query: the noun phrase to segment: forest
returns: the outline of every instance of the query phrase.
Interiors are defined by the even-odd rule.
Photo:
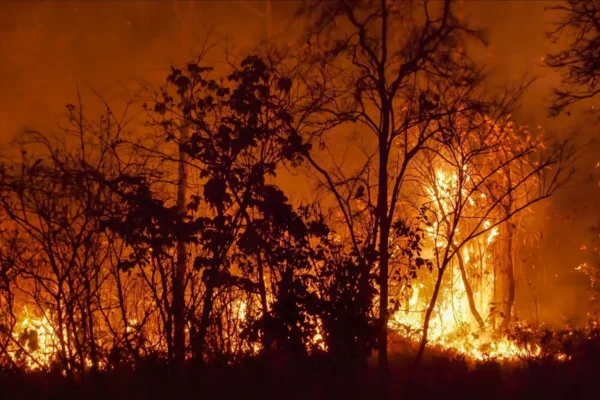
[[[518,117],[521,100],[535,80],[528,75],[499,85],[472,49],[490,44],[486,33],[461,12],[461,2],[417,0],[309,0],[289,4],[302,27],[299,39],[287,45],[265,39],[246,52],[221,47],[224,38],[206,31],[198,52],[181,64],[163,66],[162,84],[144,82],[125,103],[115,104],[98,94],[101,112],[90,111],[80,92],[65,108],[54,130],[29,129],[1,134],[10,137],[0,151],[0,387],[11,398],[163,398],[174,395],[225,398],[501,398],[584,398],[596,394],[600,355],[597,281],[600,277],[600,214],[589,214],[593,242],[587,243],[596,260],[567,267],[585,283],[578,289],[588,301],[578,305],[579,323],[550,323],[540,314],[536,283],[521,276],[526,254],[535,253],[545,238],[533,235],[530,227],[545,216],[542,206],[564,190],[576,190],[591,180],[598,200],[598,180],[581,161],[596,157],[597,133],[588,138],[573,129],[556,135],[551,126],[530,126]],[[545,40],[564,43],[561,49],[542,58],[545,68],[561,74],[548,106],[538,104],[551,118],[592,119],[588,129],[597,132],[598,124],[591,101],[599,94],[600,0],[570,0],[551,3],[546,12],[557,16]],[[197,7],[211,8],[211,2],[197,2]],[[254,7],[275,7],[269,0]]]

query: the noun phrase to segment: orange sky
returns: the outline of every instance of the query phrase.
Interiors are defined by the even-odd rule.
[[[132,87],[136,79],[162,80],[169,64],[186,60],[194,55],[207,31],[214,29],[224,45],[250,47],[266,33],[265,3],[242,1],[199,1],[188,3],[180,1],[151,1],[23,2],[0,2],[0,88],[0,135],[5,140],[24,126],[44,126],[61,112],[65,103],[73,101],[77,84],[84,88],[87,84],[104,95],[114,95],[118,84]],[[541,58],[552,48],[544,33],[552,16],[542,10],[550,2],[538,1],[464,1],[465,12],[473,26],[489,29],[491,46],[480,55],[494,69],[494,74],[500,82],[516,81],[527,73],[541,78],[523,100],[530,118],[534,114],[537,123],[544,122],[545,112],[539,103],[557,81],[556,75],[541,66]],[[292,14],[297,2],[287,1],[272,1],[272,32],[274,36],[283,32],[292,37],[301,31]]]
[[[85,102],[92,98],[91,87],[109,100],[125,96],[142,79],[155,83],[162,82],[169,65],[183,62],[191,58],[207,32],[213,28],[223,47],[249,49],[269,31],[274,36],[292,40],[301,30],[301,23],[293,18],[293,11],[297,4],[291,1],[272,1],[271,25],[265,24],[266,3],[241,1],[199,1],[188,3],[180,1],[145,1],[20,2],[0,1],[0,143],[7,141],[24,128],[53,129],[67,102],[76,102],[77,86],[81,88]],[[558,83],[558,75],[541,66],[543,56],[555,49],[545,36],[553,15],[543,10],[550,2],[532,1],[463,1],[464,10],[472,26],[489,30],[490,47],[477,53],[493,70],[493,82],[505,84],[518,81],[525,73],[539,78],[524,97],[516,118],[533,126],[542,125],[555,134],[561,135],[579,128],[585,136],[597,136],[597,126],[580,117],[549,119],[545,107],[551,88]],[[555,198],[545,210],[540,225],[546,238],[542,245],[547,255],[543,259],[561,274],[568,274],[577,263],[581,241],[586,239],[589,226],[600,223],[600,191],[597,178],[593,183],[566,191]],[[581,162],[581,170],[594,172],[594,158],[590,155]],[[576,215],[573,220],[562,219],[565,213]],[[565,280],[554,280],[557,287]]]

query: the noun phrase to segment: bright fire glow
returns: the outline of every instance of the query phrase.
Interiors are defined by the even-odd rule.
[[[462,239],[461,235],[472,230],[474,222],[470,220],[464,224],[460,218],[452,233],[449,229],[458,198],[462,198],[465,207],[480,208],[490,197],[482,192],[468,190],[469,178],[467,169],[463,167],[461,188],[456,174],[446,174],[440,168],[434,173],[432,185],[424,189],[435,218],[425,229],[425,257],[433,260],[449,246],[453,255],[447,268],[429,326],[428,344],[457,352],[478,360],[489,358],[504,359],[515,359],[525,356],[534,356],[540,354],[540,349],[536,347],[525,349],[497,332],[502,319],[499,313],[495,259],[497,244],[501,239],[500,226],[491,214],[475,224],[480,234],[459,249],[455,248]],[[33,315],[24,307],[15,329],[14,337],[20,348],[13,352],[26,359],[27,366],[32,369],[47,368],[60,352],[60,342],[56,331],[46,316]],[[435,264],[432,273],[420,271],[419,276],[400,297],[400,308],[390,317],[389,330],[416,343],[420,340],[426,311],[431,298],[437,271]],[[242,332],[249,317],[249,303],[239,298],[226,306],[231,319],[230,346],[255,354],[260,351],[261,345],[257,343],[248,344],[240,339]],[[309,344],[326,351],[320,321],[317,321],[318,330]],[[142,328],[136,318],[127,319],[125,332],[133,334]],[[159,335],[150,333],[144,336],[155,346],[164,347]],[[472,292],[471,302],[465,284],[465,278]],[[480,319],[474,317],[473,302]],[[452,243],[447,242],[453,233]],[[577,270],[584,269],[580,265]]]
[[[524,349],[498,333],[497,329],[501,321],[495,301],[495,280],[494,259],[495,245],[500,234],[499,228],[488,218],[482,225],[484,233],[467,243],[452,259],[445,273],[439,296],[432,315],[428,332],[428,344],[446,349],[450,349],[474,359],[482,360],[486,358],[511,359],[539,354],[540,348]],[[449,175],[437,169],[434,184],[425,189],[436,215],[436,220],[425,229],[429,240],[429,253],[432,258],[436,252],[442,253],[450,236],[448,218],[452,215],[460,190],[464,203],[472,207],[480,207],[478,203],[486,201],[487,196],[482,193],[476,196],[470,196],[465,183],[459,188],[456,174]],[[437,272],[435,265],[432,273],[421,272],[416,282],[412,283],[408,296],[404,297],[403,306],[390,317],[389,328],[400,335],[416,342],[421,339],[425,314],[429,304]],[[484,325],[480,324],[472,313],[458,259],[460,255],[472,292],[472,299]],[[456,239],[462,228],[459,224],[454,232]],[[464,168],[465,173],[462,182],[468,182],[468,176]],[[465,232],[470,227],[464,227]]]
[[[58,352],[59,348],[58,337],[51,323],[46,316],[39,317],[30,313],[27,307],[23,307],[20,320],[17,324],[14,334],[14,338],[19,345],[16,353],[25,357],[26,363],[29,368],[36,369],[49,366],[51,362]]]

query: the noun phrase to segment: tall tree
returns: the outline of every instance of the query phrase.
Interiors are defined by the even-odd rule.
[[[434,312],[446,270],[455,258],[461,263],[463,248],[476,238],[486,234],[490,241],[500,227],[509,223],[512,217],[529,206],[549,197],[558,189],[566,184],[573,173],[571,166],[573,149],[568,142],[545,144],[538,139],[533,139],[524,131],[514,130],[505,109],[488,108],[466,114],[444,117],[439,121],[444,133],[437,142],[424,151],[418,161],[417,180],[422,183],[424,202],[419,204],[430,222],[428,232],[432,245],[437,276],[433,292],[425,314],[422,337],[417,358],[417,368],[421,360],[427,343],[431,317]],[[507,326],[514,297],[514,287],[510,288],[511,282],[512,266],[509,261],[506,273],[508,280],[506,315],[502,327]],[[475,310],[472,298],[469,298],[471,311],[483,329],[483,322]],[[468,292],[468,284],[464,284]]]
[[[192,220],[189,213],[183,218],[192,222],[196,228],[186,240],[194,240],[202,246],[202,252],[195,258],[194,266],[202,272],[205,289],[201,312],[195,330],[192,347],[197,359],[202,360],[207,335],[211,322],[215,296],[220,286],[232,284],[231,254],[240,235],[247,227],[249,211],[267,184],[266,179],[275,175],[277,168],[287,162],[295,163],[300,160],[305,149],[294,127],[289,104],[290,81],[270,69],[259,57],[251,56],[243,60],[240,67],[226,77],[230,84],[210,78],[211,69],[196,62],[189,64],[185,70],[174,69],[169,77],[169,86],[154,105],[154,120],[164,131],[168,140],[174,140],[189,157],[188,165],[196,171],[203,187],[203,194],[192,197],[187,207],[191,212],[204,203],[205,214]],[[189,121],[190,134],[188,143],[180,143],[175,130],[182,121]],[[173,101],[172,90],[184,101]]]
[[[114,153],[122,132],[118,124],[112,124],[114,116],[107,112],[98,124],[85,119],[80,103],[78,107],[69,104],[69,124],[64,128],[65,142],[61,143],[57,140],[37,132],[27,132],[17,138],[22,158],[3,164],[0,173],[1,210],[15,230],[5,231],[2,239],[13,249],[3,256],[14,254],[9,260],[19,272],[18,289],[30,296],[36,313],[54,325],[55,344],[47,343],[41,354],[43,361],[30,354],[29,360],[46,368],[53,364],[70,377],[76,374],[84,377],[90,369],[93,374],[98,371],[102,355],[100,340],[102,329],[99,323],[101,304],[101,283],[104,278],[103,265],[109,256],[107,249],[103,244],[107,239],[100,227],[100,217],[114,197],[87,171],[92,170],[110,174],[114,166]],[[39,342],[34,347],[41,347]]]
[[[461,46],[467,38],[481,39],[480,33],[471,29],[456,17],[451,0],[442,2],[416,1],[396,2],[382,1],[308,1],[303,11],[315,17],[312,29],[308,34],[309,43],[314,43],[323,72],[318,82],[321,88],[332,88],[334,101],[320,109],[331,126],[352,122],[361,133],[353,144],[358,148],[346,164],[327,162],[316,153],[311,154],[309,161],[326,188],[332,193],[342,215],[355,252],[362,255],[362,279],[369,279],[376,272],[379,291],[378,353],[381,377],[387,377],[387,337],[389,314],[389,294],[391,230],[394,223],[402,218],[400,205],[404,195],[403,189],[414,159],[442,134],[437,122],[442,116],[459,114],[475,106],[469,100],[479,79],[479,72]],[[449,87],[463,88],[464,100],[444,108],[439,101]],[[343,160],[333,149],[338,148],[341,138],[337,135],[319,135],[320,147]]]
[[[177,241],[177,265],[174,276],[173,293],[174,323],[174,342],[175,362],[178,367],[182,367],[185,361],[185,292],[187,272],[187,249],[184,237],[179,237]],[[182,219],[186,215],[187,209],[187,195],[188,178],[187,169],[188,155],[185,149],[188,143],[189,137],[189,122],[184,118],[179,129],[179,156],[177,194],[177,211]],[[182,97],[183,108],[185,108],[185,98]]]

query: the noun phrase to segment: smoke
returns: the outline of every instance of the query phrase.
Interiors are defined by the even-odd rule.
[[[141,79],[156,85],[162,83],[169,65],[187,61],[197,52],[210,30],[220,40],[217,52],[240,47],[250,49],[268,34],[288,41],[299,35],[302,24],[293,18],[297,2],[272,2],[269,13],[265,3],[244,1],[234,2],[148,2],[1,2],[0,7],[0,143],[4,143],[25,127],[53,131],[58,117],[64,114],[65,104],[76,101],[79,88],[91,117],[102,112],[101,103],[92,101],[94,96],[90,88],[108,100],[124,97],[126,93],[134,91]],[[585,316],[583,303],[587,298],[587,281],[573,271],[580,262],[598,263],[597,253],[580,250],[583,245],[594,248],[591,227],[600,225],[600,180],[595,153],[591,148],[580,160],[578,168],[587,181],[560,192],[552,200],[537,208],[520,235],[524,238],[535,236],[539,239],[532,251],[519,253],[517,299],[522,317],[533,318],[533,303],[537,303],[539,317],[556,322],[564,322],[575,316]],[[463,12],[472,26],[488,30],[490,47],[478,49],[477,57],[491,67],[491,79],[498,84],[520,81],[525,74],[537,78],[523,98],[515,119],[532,127],[543,126],[550,135],[564,137],[577,131],[581,143],[598,136],[598,124],[583,114],[582,109],[591,105],[585,104],[573,111],[572,117],[548,118],[547,105],[552,88],[559,84],[559,75],[543,66],[543,57],[562,43],[552,44],[545,35],[556,16],[543,10],[554,2],[534,1],[490,2],[463,2]]]
[[[155,2],[62,2],[0,2],[0,80],[2,89],[0,93],[0,143],[9,140],[17,132],[24,128],[50,129],[55,127],[56,118],[63,113],[65,104],[75,102],[78,86],[85,97],[91,97],[89,87],[103,96],[110,97],[124,88],[134,89],[138,80],[143,80],[156,84],[163,83],[169,66],[187,61],[196,55],[208,32],[213,30],[213,37],[217,38],[221,49],[252,45],[264,37],[265,25],[260,2],[181,2],[177,1]],[[293,8],[294,3],[287,3],[284,8]]]

